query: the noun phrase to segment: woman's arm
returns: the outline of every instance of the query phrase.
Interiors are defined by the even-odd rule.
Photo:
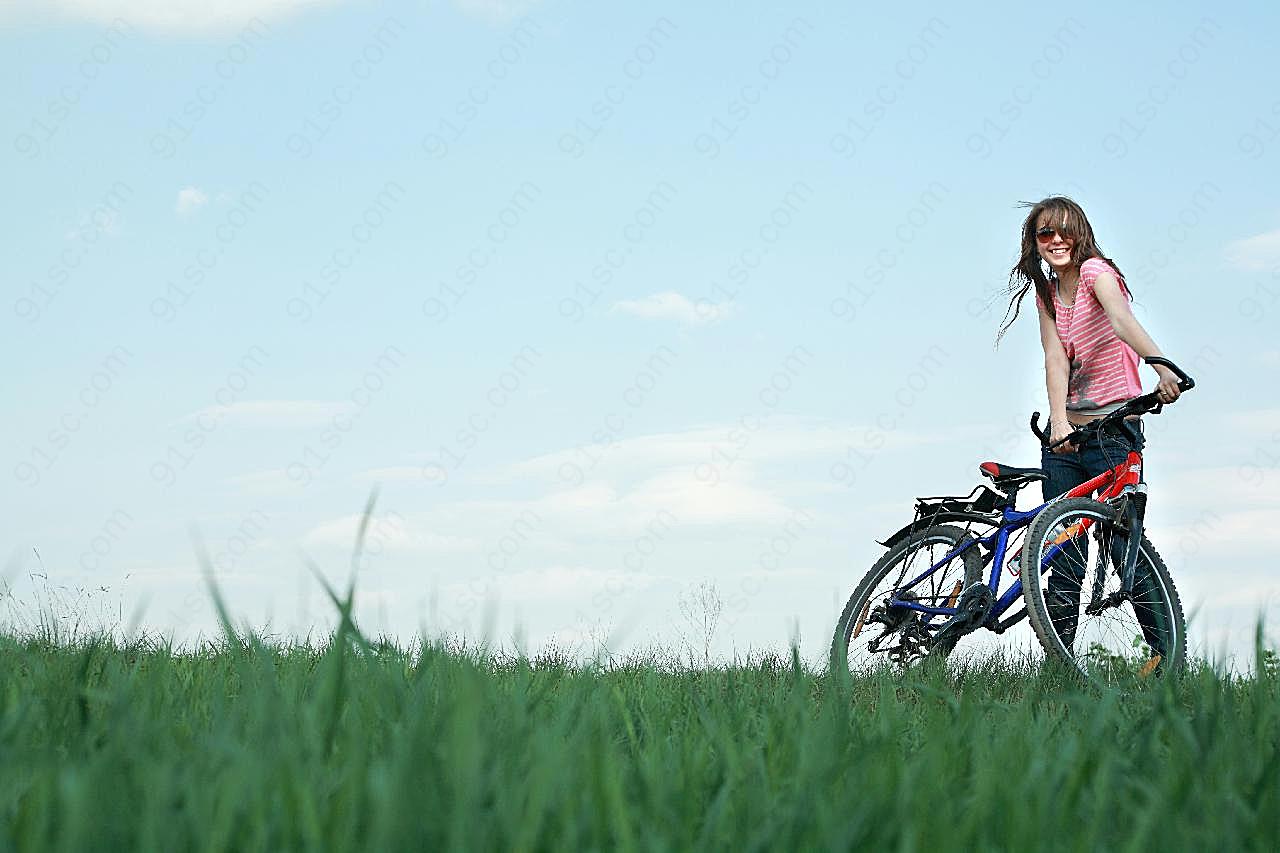
[[[1094,294],[1103,308],[1116,335],[1142,358],[1162,355],[1160,350],[1131,311],[1127,300],[1116,277],[1108,272],[1100,272],[1093,284]],[[1158,365],[1153,365],[1160,379],[1157,389],[1165,403],[1176,401],[1180,394],[1178,379],[1169,369]]]
[[[1056,441],[1066,436],[1072,429],[1067,419],[1066,410],[1066,402],[1070,365],[1065,351],[1058,336],[1055,321],[1051,318],[1043,305],[1038,305],[1042,346],[1045,354],[1045,372],[1050,411],[1050,441]],[[1076,448],[1068,443],[1055,448],[1055,452],[1073,452]]]

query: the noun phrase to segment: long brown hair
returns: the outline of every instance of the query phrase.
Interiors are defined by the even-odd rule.
[[[1065,196],[1050,196],[1038,202],[1020,202],[1019,206],[1031,208],[1022,225],[1020,258],[1011,271],[1007,293],[1010,297],[1004,320],[997,337],[996,345],[1019,315],[1022,301],[1033,285],[1051,317],[1056,317],[1051,279],[1038,252],[1036,237],[1037,223],[1042,213],[1049,212],[1063,236],[1073,239],[1071,262],[1077,268],[1086,260],[1097,258],[1104,260],[1115,270],[1124,291],[1128,294],[1128,288],[1117,264],[1104,255],[1094,236],[1092,228],[1080,204]]]

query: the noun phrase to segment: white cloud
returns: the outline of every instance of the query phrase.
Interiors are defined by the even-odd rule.
[[[653,294],[641,300],[626,300],[615,303],[612,310],[647,319],[671,319],[688,326],[710,324],[723,319],[729,312],[728,306],[708,305],[701,308],[682,294],[670,291]]]
[[[366,548],[375,550],[380,554],[384,551],[402,554],[468,552],[479,548],[481,543],[471,538],[433,532],[417,522],[411,522],[398,512],[375,512],[366,530]],[[302,542],[306,546],[335,548],[349,553],[354,547],[356,537],[363,515],[353,514],[319,524],[304,535]]]
[[[1232,242],[1226,247],[1226,254],[1230,263],[1237,268],[1248,271],[1260,271],[1280,265],[1280,229],[1275,230]]]
[[[1208,571],[1214,573],[1214,586],[1206,599],[1217,603],[1223,592],[1220,572],[1229,569],[1234,587],[1244,582],[1243,574],[1256,568],[1265,572],[1270,568],[1256,556],[1280,544],[1280,470],[1233,465],[1173,471],[1162,474],[1152,486],[1151,500],[1147,510],[1147,534],[1179,582],[1187,571]]]
[[[83,241],[87,239],[86,234],[93,232],[97,235],[117,236],[120,232],[121,215],[119,210],[98,206],[91,212],[87,213],[83,211],[79,213],[76,227],[64,233],[64,239],[69,240],[78,240]]]
[[[277,20],[300,11],[334,3],[339,0],[174,0],[6,0],[0,3],[0,26],[8,20],[55,19],[93,22],[127,34],[134,28],[156,34],[182,36],[229,35],[242,30],[256,18],[265,21]]]
[[[642,475],[667,466],[681,466],[692,472],[697,468],[703,481],[716,479],[713,469],[722,469],[726,476],[739,465],[762,465],[805,458],[842,459],[849,444],[859,442],[872,424],[843,424],[775,415],[770,417],[767,412],[745,416],[737,423],[698,427],[678,432],[648,434],[618,440],[609,445],[592,445],[591,475],[607,477]],[[577,480],[585,464],[581,448],[572,448],[541,455],[514,464],[497,472],[494,481],[509,482],[513,476],[545,480],[560,477],[562,482]],[[967,431],[964,427],[948,426],[926,431],[896,430],[882,433],[883,443],[876,452],[895,450],[940,442],[953,442]],[[744,460],[729,467],[726,460],[730,458]]]
[[[186,187],[179,191],[174,210],[181,216],[188,215],[208,203],[208,196],[197,187]]]
[[[526,12],[537,4],[537,0],[452,0],[453,5],[465,14],[478,18],[494,25],[503,25],[509,23]]]
[[[401,481],[416,482],[422,482],[426,480],[428,475],[422,466],[392,466],[365,470],[353,476],[358,482],[373,483],[380,483]]]
[[[1193,523],[1160,527],[1152,536],[1153,541],[1158,540],[1156,546],[1170,561],[1180,554],[1208,557],[1216,551],[1219,558],[1233,557],[1237,551],[1247,546],[1251,547],[1251,553],[1259,553],[1251,546],[1280,545],[1280,509],[1272,508],[1221,511],[1209,510]]]
[[[762,524],[783,521],[792,511],[787,499],[797,497],[795,480],[764,475],[764,468],[805,458],[838,457],[848,442],[848,431],[823,425],[805,426],[791,421],[758,429],[745,446],[735,448],[730,439],[730,426],[699,428],[682,432],[640,436],[598,449],[598,463],[586,469],[579,450],[558,451],[467,477],[468,484],[501,487],[503,491],[535,489],[534,497],[460,502],[438,506],[433,512],[433,522],[440,530],[474,529],[482,519],[496,519],[505,524],[526,510],[535,514],[548,531],[571,538],[582,536],[625,543],[663,512],[674,516],[679,526]],[[420,478],[420,469],[405,472]]]
[[[1151,486],[1151,502],[1163,508],[1167,506],[1189,516],[1198,516],[1208,511],[1217,511],[1236,506],[1280,508],[1280,471],[1272,467],[1259,466],[1260,472],[1247,463],[1160,472],[1158,479]],[[1267,460],[1260,458],[1264,466]]]
[[[657,576],[610,570],[555,565],[544,568],[509,573],[504,577],[501,590],[503,597],[527,604],[539,600],[562,602],[567,599],[586,599],[592,593],[608,588],[616,594],[649,587],[657,581]],[[441,592],[446,595],[460,595],[468,592],[469,584],[458,583],[442,585]]]
[[[250,496],[276,496],[296,491],[301,487],[300,483],[291,479],[286,469],[282,468],[251,472],[232,476],[223,479],[224,483],[237,489]]]
[[[495,567],[483,561],[509,546],[513,561],[534,563],[592,552],[599,558],[601,547],[615,563],[636,538],[657,527],[662,530],[657,538],[706,537],[708,528],[783,522],[792,511],[772,492],[756,484],[745,469],[736,479],[712,487],[695,479],[690,468],[661,469],[640,482],[617,484],[596,479],[571,488],[561,488],[526,497],[453,500],[422,511],[393,516],[394,522],[370,523],[389,551],[471,554],[474,560],[450,563],[461,568],[472,563],[482,573]],[[354,515],[323,525],[307,534],[307,544],[328,544],[350,552],[359,518]]]
[[[627,537],[642,532],[655,518],[673,516],[679,525],[739,524],[782,520],[790,510],[775,493],[750,482],[756,477],[744,465],[732,479],[712,485],[695,477],[692,466],[669,467],[657,470],[651,476],[637,482],[617,483],[594,479],[572,488],[563,488],[524,500],[469,501],[439,508],[456,516],[457,520],[445,526],[451,529],[471,516],[506,520],[531,511],[549,531],[561,531],[570,536],[602,537],[625,542]]]
[[[1226,414],[1225,419],[1233,430],[1264,435],[1270,435],[1280,424],[1280,408],[1271,408],[1245,412]]]
[[[711,524],[760,522],[765,523],[786,518],[789,509],[776,494],[750,483],[750,473],[745,470],[738,472],[742,476],[713,485],[697,477],[691,467],[662,472],[639,484],[626,498],[625,503],[648,519],[664,512],[669,513],[682,523]]]
[[[226,406],[218,405],[210,406],[187,415],[180,421],[187,422],[202,418],[206,424],[211,417],[219,424],[245,428],[290,429],[323,426],[329,424],[336,415],[351,411],[354,407],[352,403],[338,402],[298,400],[261,400],[236,402]]]

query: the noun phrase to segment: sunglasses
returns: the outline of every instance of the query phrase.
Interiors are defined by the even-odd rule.
[[[1063,231],[1050,226],[1043,226],[1035,232],[1035,236],[1040,244],[1047,244],[1051,242],[1055,234],[1059,236],[1065,241],[1069,240],[1070,236]]]

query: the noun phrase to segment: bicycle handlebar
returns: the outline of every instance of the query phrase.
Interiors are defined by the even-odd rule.
[[[1154,391],[1130,399],[1114,411],[1084,427],[1078,428],[1059,441],[1049,444],[1050,434],[1039,426],[1040,412],[1033,412],[1030,423],[1031,430],[1048,450],[1065,443],[1079,443],[1088,437],[1089,432],[1101,429],[1105,424],[1120,420],[1132,414],[1159,413],[1164,406]],[[1180,392],[1195,388],[1195,380],[1168,359],[1156,356],[1150,356],[1143,359],[1147,364],[1165,366],[1178,377]]]
[[[1180,391],[1185,391],[1194,388],[1196,384],[1193,379],[1170,360],[1162,357],[1150,356],[1144,359],[1148,364],[1164,366],[1173,372],[1179,379],[1179,387]]]

